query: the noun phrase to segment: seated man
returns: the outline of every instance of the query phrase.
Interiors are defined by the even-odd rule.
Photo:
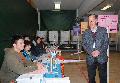
[[[26,73],[32,72],[38,69],[38,70],[40,69],[39,64],[33,63],[34,62],[28,63],[27,61],[24,56],[23,58],[21,55],[23,53],[19,52],[24,49],[24,41],[22,37],[20,36],[14,36],[12,42],[12,48],[5,49],[5,52],[4,61],[1,68],[1,72],[6,74],[2,75],[4,76],[0,76],[0,78],[2,81],[2,83],[10,83],[11,80],[15,80],[19,75]]]

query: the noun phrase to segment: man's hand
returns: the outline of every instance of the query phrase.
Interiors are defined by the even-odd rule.
[[[92,52],[92,56],[95,57],[99,56],[100,52],[97,50],[96,50]]]
[[[36,64],[38,67],[38,69],[29,73],[30,74],[43,74],[47,72],[47,70],[44,66],[43,64],[38,63]]]
[[[43,64],[37,63],[38,69],[39,70],[44,69],[44,68]]]

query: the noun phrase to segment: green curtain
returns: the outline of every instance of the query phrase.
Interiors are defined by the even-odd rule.
[[[58,30],[56,31],[63,30],[67,30],[71,29],[75,22],[76,12],[75,10],[70,10],[56,11],[51,11],[47,10],[45,11],[40,11],[41,25],[41,30]]]
[[[4,52],[3,49],[7,47],[9,47],[10,40],[12,35],[17,34],[21,34],[34,35],[38,29],[37,17],[37,13],[35,9],[31,7],[31,6],[28,2],[27,4],[27,0],[0,0],[0,65],[2,64]]]

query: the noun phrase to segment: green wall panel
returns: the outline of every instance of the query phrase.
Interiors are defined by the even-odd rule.
[[[57,11],[51,11],[45,10],[47,11],[40,11],[41,19],[41,30],[67,30],[71,29],[75,22],[76,12],[75,10],[71,10]]]
[[[12,35],[17,34],[26,34],[31,35],[35,34],[38,29],[37,18],[37,13],[35,9],[30,6],[31,5],[27,3],[27,0],[0,0],[0,66],[3,60],[4,51],[3,50],[4,48],[9,47],[10,40]]]

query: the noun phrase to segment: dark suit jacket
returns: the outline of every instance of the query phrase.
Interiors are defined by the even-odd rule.
[[[100,54],[97,58],[98,63],[102,63],[100,64],[107,62],[108,59],[107,54],[107,50],[109,42],[107,31],[107,29],[102,27],[99,27],[98,25],[96,33],[95,38],[93,38],[93,34],[91,30],[91,29],[86,30],[83,34],[83,40],[82,45],[84,49],[87,53],[87,57],[86,58],[87,64],[93,64],[95,60],[93,56],[90,54],[95,50],[101,51],[100,52]],[[93,48],[93,44],[95,41],[95,48]]]

